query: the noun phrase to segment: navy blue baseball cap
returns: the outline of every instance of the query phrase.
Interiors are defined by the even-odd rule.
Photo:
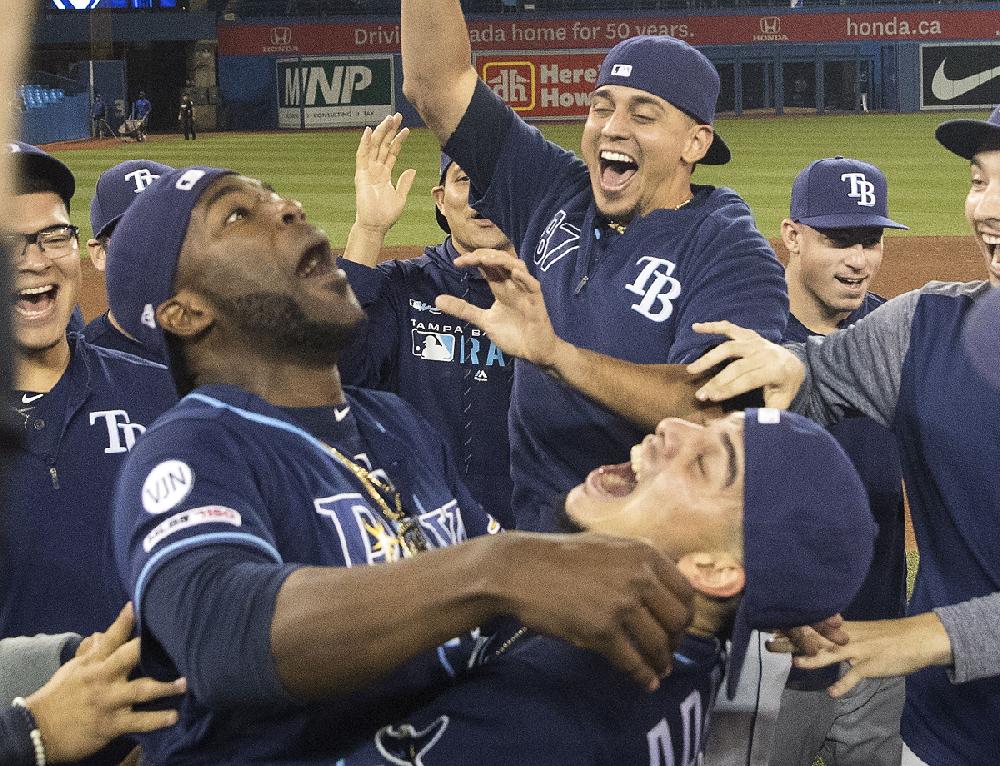
[[[105,170],[99,177],[90,209],[91,228],[95,237],[110,234],[120,217],[136,198],[141,193],[165,172],[174,169],[169,166],[150,160],[128,160]]]
[[[445,177],[448,168],[454,161],[449,155],[442,151],[440,155],[439,185],[444,185]],[[441,229],[450,235],[450,227],[446,218],[435,203],[435,213],[436,219]]]
[[[144,345],[166,357],[168,356],[163,333],[156,320],[155,310],[174,293],[174,282],[178,261],[193,209],[206,189],[219,177],[235,173],[231,170],[199,166],[164,171],[156,182],[136,198],[121,217],[109,245],[106,281],[109,307],[124,330]]]
[[[745,587],[734,624],[728,670],[727,696],[733,699],[753,630],[775,630],[811,624],[842,611],[852,602],[870,568],[877,529],[865,489],[851,461],[828,431],[802,416],[782,410],[763,408],[746,410],[744,426],[745,465],[743,518]]]
[[[875,166],[859,160],[837,156],[812,162],[798,174],[792,186],[790,216],[793,221],[818,229],[834,229],[864,227],[903,229],[909,228],[888,218],[887,183],[884,174]]]
[[[630,38],[619,43],[609,51],[600,67],[595,89],[605,85],[617,85],[639,89],[664,99],[702,124],[713,125],[720,84],[718,72],[706,56],[690,45],[673,37],[660,35],[644,35]],[[701,163],[711,165],[726,164],[731,158],[730,150],[717,132],[713,142]]]
[[[1000,105],[993,111],[986,121],[964,119],[947,121],[941,124],[936,128],[935,137],[946,148],[957,155],[971,161],[972,157],[984,148],[1000,149]]]
[[[14,159],[16,173],[24,177],[32,177],[49,179],[68,208],[75,191],[75,179],[72,173],[66,165],[58,159],[37,147],[23,142],[15,141],[6,144],[7,151]]]

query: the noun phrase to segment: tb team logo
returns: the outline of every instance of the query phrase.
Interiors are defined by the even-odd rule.
[[[97,421],[103,419],[109,439],[109,446],[104,449],[105,454],[119,454],[127,452],[132,448],[138,435],[145,433],[145,427],[141,424],[131,422],[128,414],[125,410],[91,411],[89,421],[91,426],[95,425]]]
[[[124,175],[125,179],[132,181],[134,185],[134,193],[138,194],[145,190],[153,181],[159,178],[159,174],[154,174],[147,168],[141,168]]]
[[[631,308],[652,321],[662,322],[669,318],[673,311],[673,302],[681,293],[681,283],[672,275],[676,267],[674,263],[666,259],[644,256],[635,263],[643,268],[633,282],[625,286],[625,289],[642,298],[636,303],[632,304]]]
[[[876,203],[874,191],[875,187],[873,183],[869,181],[863,173],[857,172],[853,173],[846,173],[841,175],[841,180],[850,184],[850,190],[847,196],[852,199],[857,199],[858,206],[874,207]]]

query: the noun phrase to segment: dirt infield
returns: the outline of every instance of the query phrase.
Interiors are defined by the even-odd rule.
[[[984,264],[970,237],[901,237],[890,240],[881,271],[873,286],[874,291],[888,298],[919,287],[931,280],[962,281],[984,278]],[[106,303],[103,275],[85,263],[83,267],[83,283],[80,299],[81,306],[88,321],[105,311]],[[421,247],[390,247],[383,250],[383,259],[415,257],[423,252]],[[773,243],[782,261],[786,255],[779,243]]]

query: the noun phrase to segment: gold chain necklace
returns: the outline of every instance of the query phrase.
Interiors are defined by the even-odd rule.
[[[365,468],[349,458],[334,447],[323,442],[333,457],[345,467],[355,476],[386,519],[395,522],[398,526],[398,538],[405,552],[411,556],[428,549],[428,542],[418,521],[407,516],[402,505],[401,495],[396,488],[385,484]],[[394,502],[392,507],[385,497],[390,496]]]
[[[614,221],[608,220],[607,223],[607,227],[614,231],[620,235],[625,233],[626,225]],[[665,208],[672,211],[679,210],[689,204],[693,198],[692,196],[673,208]]]

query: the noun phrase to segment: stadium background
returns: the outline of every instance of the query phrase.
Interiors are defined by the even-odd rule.
[[[891,214],[913,230],[889,235],[883,268],[872,288],[889,298],[932,280],[981,279],[984,265],[968,234],[962,211],[969,168],[935,144],[933,126],[959,108],[978,120],[1000,99],[1000,3],[855,5],[790,0],[790,6],[756,0],[630,0],[628,9],[607,0],[464,0],[477,67],[486,81],[526,118],[538,120],[548,138],[576,150],[589,94],[602,53],[624,37],[639,33],[672,33],[700,47],[718,67],[722,82],[717,126],[733,150],[734,162],[722,168],[699,167],[695,181],[735,187],[753,207],[760,227],[784,259],[777,235],[795,173],[813,159],[838,154],[865,159],[883,168],[889,180]],[[72,218],[90,236],[86,213],[99,172],[124,159],[144,157],[175,165],[202,164],[234,167],[302,200],[310,217],[326,229],[335,247],[343,246],[353,217],[353,159],[360,128],[397,109],[414,128],[420,122],[401,92],[397,4],[391,0],[191,0],[44,0],[21,90],[23,140],[45,145],[67,162],[79,180]],[[415,129],[399,165],[419,171],[407,210],[389,238],[384,258],[413,256],[443,236],[435,225],[429,189],[437,182],[438,151],[432,135]],[[141,89],[153,102],[150,140],[140,145],[115,139],[90,140],[89,106],[97,92],[121,118]],[[194,143],[181,140],[175,114],[182,91],[193,96],[201,137]],[[102,275],[86,266],[81,303],[88,320],[105,309]],[[911,579],[917,557],[909,540]]]

